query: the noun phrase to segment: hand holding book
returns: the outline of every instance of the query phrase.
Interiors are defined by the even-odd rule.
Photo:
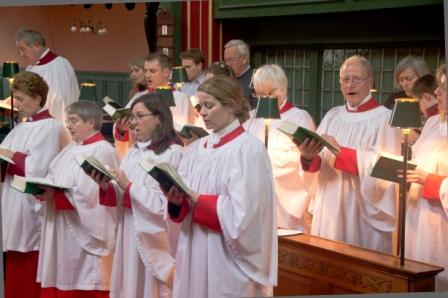
[[[408,169],[407,172],[407,182],[410,183],[415,183],[423,185],[425,184],[425,181],[429,173],[426,172],[418,168],[413,169],[415,170]],[[402,170],[398,170],[398,178],[402,179],[403,175],[402,174]]]

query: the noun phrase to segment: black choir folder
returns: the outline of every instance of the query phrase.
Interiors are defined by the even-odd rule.
[[[156,163],[153,161],[144,159],[139,161],[139,165],[150,175],[157,181],[162,189],[166,192],[170,190],[173,185],[177,187],[181,191],[187,195],[191,197],[193,192],[185,183],[175,168],[171,164],[167,163]]]
[[[403,157],[383,152],[378,154],[373,161],[367,170],[370,176],[397,183],[401,183],[402,179],[398,177],[398,171],[403,169]],[[417,166],[416,164],[408,162],[407,167],[408,170],[415,170]]]
[[[198,138],[201,138],[205,136],[210,135],[209,134],[206,130],[201,127],[196,126],[187,124],[183,125],[184,126],[174,123],[174,128],[180,136],[181,136],[188,139],[192,137],[192,133],[198,136]]]
[[[306,138],[312,139],[316,140],[320,142],[326,147],[336,156],[340,151],[340,149],[336,147],[327,141],[315,132],[287,121],[282,121],[282,123],[278,129],[279,130],[284,133],[292,139],[296,140],[299,144],[300,143],[304,142]]]
[[[118,103],[107,96],[105,96],[102,101],[106,104],[104,105],[103,110],[110,116],[111,116],[114,121],[119,120],[125,117],[130,117],[132,116],[132,112],[130,108],[123,107],[123,106]]]
[[[39,187],[44,186],[51,187],[57,189],[69,190],[71,188],[65,186],[57,185],[48,178],[42,178],[34,177],[36,178],[29,177],[25,177],[14,175],[13,179],[10,186],[15,189],[23,193],[35,195],[41,194],[45,191]]]
[[[86,156],[82,154],[78,154],[75,158],[77,162],[80,166],[86,173],[90,175],[90,173],[94,170],[98,171],[99,172],[104,176],[106,176],[111,179],[115,179],[114,175],[110,172],[108,168],[104,165],[97,159],[93,156]]]

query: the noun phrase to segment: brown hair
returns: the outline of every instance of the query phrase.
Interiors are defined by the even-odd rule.
[[[239,120],[241,124],[249,118],[249,108],[248,104],[243,95],[243,92],[238,82],[234,79],[223,76],[216,76],[207,80],[199,86],[198,90],[213,96],[224,106],[233,108],[235,115]]]
[[[213,74],[215,76],[221,75],[226,76],[231,78],[235,78],[235,75],[233,71],[228,65],[223,62],[213,62],[209,67],[206,72],[209,73]]]
[[[131,109],[138,103],[142,103],[153,115],[159,117],[159,123],[156,128],[152,137],[151,142],[150,149],[154,151],[156,154],[160,154],[164,152],[171,144],[178,144],[183,146],[183,142],[181,140],[177,135],[173,127],[173,119],[171,111],[169,107],[165,102],[163,98],[160,94],[145,94],[136,99],[131,105]]]
[[[166,55],[159,52],[155,52],[150,54],[146,57],[145,61],[150,61],[157,60],[162,70],[163,69],[167,69],[167,68],[171,70],[172,66],[172,63],[169,57]]]
[[[203,66],[205,63],[205,58],[203,52],[196,48],[192,48],[181,53],[180,56],[181,59],[185,59],[194,60],[192,61],[196,64],[202,63]]]
[[[42,107],[45,105],[49,88],[47,84],[43,78],[39,75],[35,73],[27,71],[23,71],[18,73],[14,76],[14,81],[12,85],[12,91],[20,91],[24,93],[33,98],[40,96],[41,100],[40,105]]]
[[[429,95],[435,96],[434,92],[437,87],[437,81],[435,76],[431,74],[428,74],[423,76],[416,80],[413,86],[412,91],[413,96],[419,99],[423,96],[424,93],[431,94]]]

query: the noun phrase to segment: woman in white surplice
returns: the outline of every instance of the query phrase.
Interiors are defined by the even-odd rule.
[[[13,160],[15,164],[2,162],[0,190],[2,208],[3,248],[6,256],[5,273],[5,297],[39,297],[39,290],[40,286],[36,281],[39,246],[41,233],[42,207],[40,202],[36,201],[32,195],[22,193],[10,187],[14,175],[29,177],[41,177],[46,176],[49,164],[61,149],[60,141],[65,133],[62,123],[54,118],[45,106],[48,93],[48,85],[40,75],[26,71],[16,74],[12,88],[15,106],[19,111],[20,117],[27,117],[26,121],[17,124],[0,145],[0,154]]]
[[[441,115],[434,115],[428,119],[419,138],[413,147],[413,160],[419,167],[414,171],[408,171],[408,182],[412,182],[407,206],[406,229],[406,257],[444,267],[446,270],[436,275],[436,291],[448,291],[448,260],[447,256],[448,246],[448,178],[448,144],[447,127],[446,104],[447,104],[445,66],[440,66],[438,73],[438,87],[435,92],[439,101],[438,108]]]
[[[313,174],[302,170],[301,164],[297,162],[300,158],[300,152],[292,140],[278,129],[284,121],[290,122],[314,131],[315,125],[311,117],[306,111],[293,106],[291,102],[287,100],[287,96],[288,80],[283,70],[279,65],[270,64],[259,67],[253,76],[253,82],[256,93],[258,97],[274,97],[278,99],[278,103],[281,119],[272,119],[269,126],[269,143],[268,152],[271,160],[275,182],[276,191],[278,199],[277,204],[277,226],[283,228],[299,230],[306,233],[310,233],[311,221],[311,216],[308,211],[308,207],[310,200],[310,190]],[[250,119],[244,123],[245,129],[261,140],[265,140],[264,120],[255,118],[256,110],[250,111]]]
[[[167,194],[169,202],[168,209],[171,220],[182,223],[176,256],[176,271],[173,296],[177,298],[236,297],[270,296],[277,279],[277,241],[275,207],[275,192],[270,162],[263,144],[255,137],[244,131],[241,125],[248,117],[248,107],[238,83],[231,79],[217,76],[208,80],[199,86],[197,95],[201,106],[200,114],[211,134],[189,145],[179,166],[179,173],[194,192],[191,197],[183,196],[178,189],[173,187]]]
[[[112,271],[110,297],[122,298],[171,297],[171,290],[174,273],[174,257],[180,225],[166,219],[166,208],[167,202],[157,183],[138,163],[142,160],[151,160],[157,163],[166,162],[177,168],[182,156],[183,149],[181,141],[177,136],[173,128],[173,119],[169,107],[165,104],[160,94],[146,94],[136,99],[131,106],[133,115],[130,119],[130,128],[136,140],[122,162],[120,170],[116,172],[117,178],[117,183],[100,183],[103,190],[114,186],[114,192],[107,197],[115,201],[114,193],[118,192],[122,200],[117,200],[123,208],[123,213],[118,227],[117,242]]]

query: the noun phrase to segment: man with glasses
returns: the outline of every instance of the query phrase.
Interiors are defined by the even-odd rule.
[[[250,65],[250,55],[249,46],[242,40],[235,39],[228,41],[224,47],[224,60],[226,64],[230,66],[234,73],[237,80],[240,84],[243,90],[244,95],[253,110],[256,107],[257,101],[252,95],[253,91],[251,85],[253,73],[253,70]]]
[[[319,153],[322,148],[322,144],[308,139],[298,146],[301,153],[302,168],[306,171],[313,172],[319,171],[317,190],[311,208],[313,215],[311,230],[311,234],[384,252],[392,253],[392,243],[391,234],[395,227],[396,201],[396,188],[395,184],[372,177],[367,173],[367,169],[377,153],[381,151],[385,151],[394,154],[400,154],[400,133],[398,129],[392,128],[388,125],[391,111],[380,105],[372,96],[370,90],[373,85],[374,80],[372,68],[368,60],[361,56],[353,56],[344,61],[340,69],[340,87],[346,103],[342,106],[335,107],[326,114],[317,131],[320,135],[341,150],[336,156],[326,149]]]
[[[197,90],[200,84],[205,81],[206,75],[203,69],[205,62],[205,58],[203,53],[199,49],[193,48],[188,50],[181,53],[180,55],[182,67],[184,67],[186,71],[188,79],[188,82],[183,84],[180,91],[187,95],[189,98],[197,93]]]

